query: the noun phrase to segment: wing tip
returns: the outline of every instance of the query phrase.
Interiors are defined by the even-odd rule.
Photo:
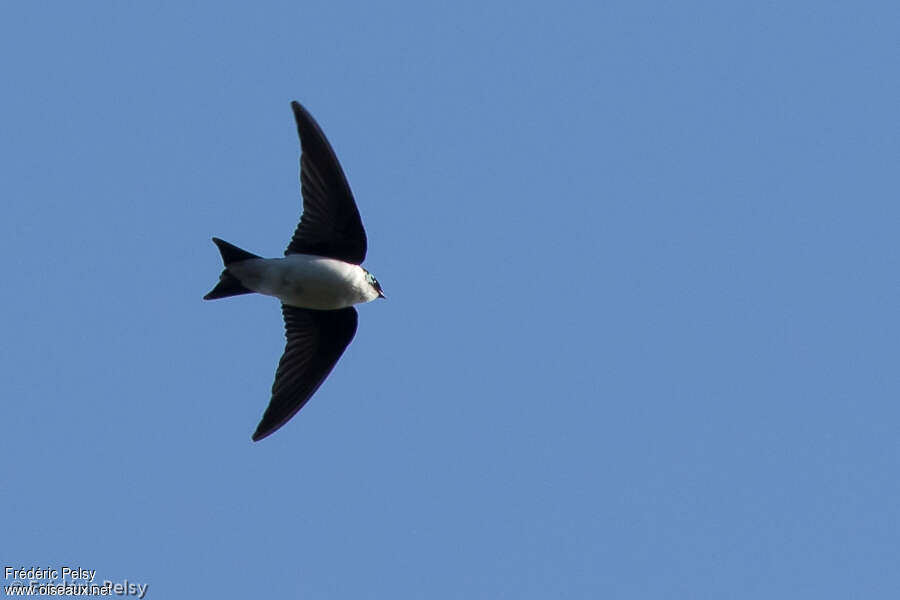
[[[258,442],[264,439],[276,431],[279,427],[264,429],[262,421],[258,426],[256,430],[251,437],[252,442]]]
[[[292,100],[290,104],[296,120],[298,125],[302,122],[309,119],[310,117],[309,113],[303,105],[296,100]]]

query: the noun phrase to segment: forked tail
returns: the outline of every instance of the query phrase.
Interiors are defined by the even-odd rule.
[[[237,247],[222,240],[214,237],[212,240],[218,248],[221,254],[225,267],[220,276],[220,280],[217,284],[209,293],[204,296],[203,300],[209,300],[245,294],[253,292],[242,285],[238,278],[229,272],[228,266],[233,263],[251,259],[256,259],[260,257]]]

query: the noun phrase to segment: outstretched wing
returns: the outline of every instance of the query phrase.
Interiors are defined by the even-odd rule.
[[[296,414],[316,391],[328,375],[354,336],[357,328],[357,313],[353,306],[337,310],[313,310],[282,305],[286,331],[287,344],[277,370],[272,390],[272,398],[252,439],[258,441],[275,432]]]
[[[303,204],[303,211],[301,219],[285,254],[311,254],[333,258],[360,265],[366,256],[367,239],[355,201],[342,169],[334,152],[319,126],[302,105],[295,101],[291,104],[295,117],[301,144],[300,175]]]

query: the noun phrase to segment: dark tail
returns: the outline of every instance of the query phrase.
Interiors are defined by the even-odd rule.
[[[212,240],[218,248],[221,254],[224,263],[226,267],[235,262],[238,262],[250,259],[257,259],[261,257],[246,251],[220,239],[213,237]]]
[[[250,293],[254,292],[244,287],[236,277],[229,272],[228,267],[230,264],[250,259],[255,259],[260,257],[241,249],[218,238],[211,238],[219,250],[226,268],[222,271],[219,282],[209,293],[204,296],[204,300],[209,300]]]

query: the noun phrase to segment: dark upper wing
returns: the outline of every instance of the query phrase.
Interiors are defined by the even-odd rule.
[[[287,344],[277,370],[272,390],[272,398],[252,439],[258,441],[275,432],[300,410],[326,378],[355,334],[357,326],[357,311],[352,307],[336,310],[314,310],[281,305],[285,321]]]
[[[366,236],[356,204],[337,157],[319,126],[302,105],[295,101],[291,103],[297,124],[301,145],[300,175],[303,200],[303,211],[301,219],[285,254],[312,254],[339,259],[350,263],[361,264],[365,257],[367,246]]]

